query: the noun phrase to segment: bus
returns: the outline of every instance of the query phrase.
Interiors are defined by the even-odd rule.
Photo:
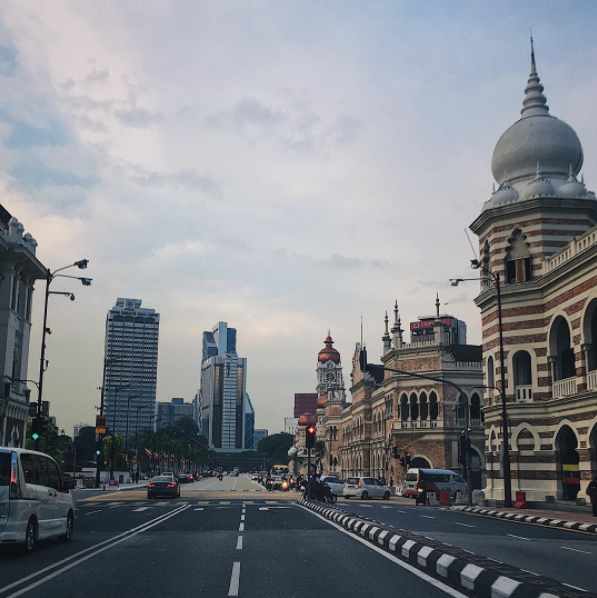
[[[270,470],[271,477],[276,476],[287,476],[289,473],[289,469],[287,465],[273,465]]]

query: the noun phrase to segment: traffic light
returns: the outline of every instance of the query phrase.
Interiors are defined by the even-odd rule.
[[[407,470],[409,469],[410,465],[411,458],[411,454],[410,451],[406,453],[405,462],[405,466]]]
[[[36,432],[35,431],[32,435],[32,439],[35,441],[39,439],[39,434]]]
[[[100,450],[96,450],[96,455],[98,455],[98,457],[101,453],[101,451]]]
[[[400,458],[399,451],[399,447],[395,446],[392,446],[392,456],[394,459],[398,459]]]
[[[403,468],[407,467],[406,466],[406,462],[404,457],[400,457],[400,463]]]
[[[463,433],[460,437],[460,442],[459,461],[462,465],[466,465],[466,458],[470,450],[471,446],[470,438],[467,442],[466,436]]]
[[[315,426],[311,425],[306,428],[306,447],[307,449],[311,449],[315,447],[315,440],[316,430]]]

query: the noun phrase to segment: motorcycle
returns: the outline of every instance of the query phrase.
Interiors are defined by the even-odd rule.
[[[220,474],[218,474],[218,478],[220,482],[223,480],[223,476],[220,472]]]
[[[270,491],[273,489],[273,481],[272,479],[268,479],[267,481],[266,479],[266,488],[269,492]]]

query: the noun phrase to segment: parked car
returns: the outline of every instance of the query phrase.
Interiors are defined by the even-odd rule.
[[[173,476],[167,475],[161,475],[153,478],[148,485],[148,493],[147,495],[148,499],[154,498],[160,496],[177,498],[180,497],[180,485]]]
[[[334,493],[338,496],[342,496],[344,488],[344,482],[335,476],[323,476],[321,479],[322,482],[328,484]]]
[[[53,538],[66,542],[70,541],[74,529],[75,511],[74,503],[70,490],[74,488],[74,482],[65,480],[56,462],[48,455],[35,451],[5,447],[0,447],[0,545],[12,545],[18,547],[26,554],[32,553],[38,540]]]
[[[382,485],[378,480],[370,477],[352,477],[346,479],[346,485],[344,486],[342,495],[346,498],[357,497],[363,499],[363,500],[371,498],[380,498],[387,500],[390,498],[391,494],[390,488],[386,485]]]
[[[418,494],[418,488],[423,488],[428,492],[435,492],[439,500],[439,494],[443,491],[449,491],[451,500],[456,500],[459,495],[466,495],[467,491],[467,484],[459,474],[450,470],[438,469],[412,468],[407,471],[403,494],[405,497],[416,498]]]

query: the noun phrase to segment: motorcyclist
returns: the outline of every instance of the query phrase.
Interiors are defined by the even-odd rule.
[[[273,483],[272,482],[271,474],[268,472],[266,479],[266,486],[267,490],[272,490]]]
[[[222,482],[223,476],[222,472],[219,472],[218,474],[218,478],[221,483],[221,480]]]

